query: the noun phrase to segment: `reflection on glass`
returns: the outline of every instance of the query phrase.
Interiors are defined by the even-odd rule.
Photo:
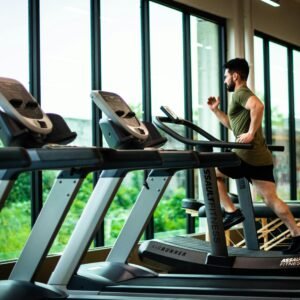
[[[300,197],[300,146],[299,148],[300,142],[300,83],[299,85],[300,77],[300,52],[294,50],[293,52],[294,68],[293,72],[294,76],[294,91],[295,109],[296,139],[296,152],[297,174],[297,199],[299,199]]]
[[[0,35],[1,39],[0,56],[0,77],[7,77],[15,79],[19,81],[29,90],[29,72],[28,49],[28,1],[10,0],[12,1],[0,1],[0,10],[1,14],[0,23]],[[30,174],[26,173],[20,175],[14,184],[13,189],[10,193],[4,207],[1,211],[0,218],[0,260],[13,259],[18,258],[28,236],[30,231],[31,223],[30,188]]]
[[[169,106],[179,117],[184,117],[183,75],[182,20],[182,14],[175,10],[150,2],[150,23],[151,67],[151,84],[152,106],[152,116],[163,115],[159,107],[163,105]],[[177,232],[185,232],[185,214],[181,207],[181,201],[185,194],[185,172],[178,172],[172,179],[165,193],[154,214],[155,236],[179,234]],[[163,147],[167,149],[173,148],[182,149],[185,147],[167,136],[169,142]],[[178,128],[182,133],[183,128]]]
[[[290,199],[290,182],[289,159],[289,143],[288,139],[289,133],[289,116],[288,93],[288,82],[287,51],[286,47],[270,42],[270,84],[272,129],[272,144],[282,145],[286,148],[283,153],[279,152],[274,154],[275,177],[277,184],[277,188],[279,196],[284,199]]]
[[[140,42],[141,33],[140,28],[140,1],[136,0],[126,0],[122,1],[116,0],[103,0],[101,3],[101,37],[102,89],[119,94],[128,104],[138,117],[142,118],[143,113],[142,100],[141,53]],[[142,186],[143,182],[143,171],[136,171],[128,174],[121,186],[105,218],[105,245],[112,245],[124,224]]]
[[[220,127],[219,122],[207,106],[207,99],[211,96],[219,96],[220,92],[219,88],[220,84],[219,63],[219,52],[218,25],[208,21],[195,17],[191,17],[191,39],[192,61],[192,84],[193,112],[193,122],[214,136],[218,138],[220,137]],[[199,171],[195,170],[194,172],[195,182],[195,194],[197,199],[203,199],[203,195],[201,181],[199,175]],[[207,221],[199,219],[200,232],[205,231],[206,222]],[[202,139],[206,139],[200,136],[196,136],[193,138]]]

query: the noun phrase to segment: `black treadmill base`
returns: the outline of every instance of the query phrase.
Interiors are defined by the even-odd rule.
[[[199,275],[186,277],[178,275],[173,277],[167,275],[152,279],[146,278],[138,278],[123,282],[118,285],[105,287],[102,291],[107,294],[122,293],[166,294],[187,295],[203,295],[235,296],[269,297],[273,299],[274,296],[286,299],[287,298],[300,298],[300,279],[290,278],[283,279],[279,277],[241,276]]]
[[[251,275],[278,276],[300,276],[300,256],[293,256],[281,255],[281,252],[269,251],[271,252],[261,251],[256,251],[232,247],[228,247],[229,257],[214,257],[209,254],[210,250],[209,243],[194,238],[186,237],[173,237],[163,241],[147,241],[142,244],[139,250],[139,253],[142,260],[149,267],[154,266],[169,273],[196,274]]]

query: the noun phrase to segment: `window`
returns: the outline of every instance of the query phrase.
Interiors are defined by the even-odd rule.
[[[193,122],[214,136],[218,138],[220,137],[220,128],[218,120],[212,116],[212,114],[207,105],[207,99],[211,96],[220,96],[220,64],[219,60],[220,52],[218,25],[208,21],[195,17],[191,17],[191,38],[192,60],[193,113]]]
[[[13,1],[0,1],[0,8],[1,15],[0,22],[0,36],[2,41],[0,49],[0,77],[7,77],[15,79],[19,81],[29,90],[29,74],[28,51],[28,5],[26,1],[11,0]],[[13,259],[18,257],[30,232],[31,221],[30,192],[30,174],[24,173],[19,176],[12,189],[6,202],[4,207],[1,211],[0,218],[0,260]]]
[[[91,139],[91,106],[90,93],[91,89],[90,42],[90,19],[89,15],[90,9],[88,0],[83,1],[81,0],[46,0],[40,2],[41,64],[41,104],[44,111],[59,114],[64,117],[72,131],[77,132],[77,137],[74,143],[77,145],[82,145],[87,146],[92,144]],[[90,174],[84,182],[79,193],[52,247],[51,252],[57,252],[62,250],[92,190],[92,175]],[[43,171],[43,197],[45,201],[49,191],[58,172],[48,171]]]
[[[255,59],[254,64],[254,77],[255,93],[258,98],[263,102],[265,102],[265,98],[264,73],[264,63],[263,58],[264,60],[263,51],[263,39],[255,36],[254,39],[254,55]],[[262,127],[265,128],[264,124],[265,124],[264,120],[265,116],[263,118]]]
[[[255,36],[254,39],[254,55],[255,59],[254,64],[255,84],[255,93],[260,100],[264,102],[265,95],[264,78],[264,68],[263,43],[263,39]]]
[[[187,117],[219,136],[217,123],[208,124],[209,114],[204,105],[207,96],[218,92],[219,81],[218,76],[220,50],[219,39],[221,18],[217,18],[212,22],[197,16],[191,16],[182,4],[173,3],[167,6],[160,4],[156,1],[124,0],[101,0],[96,4],[88,0],[49,0],[39,1],[39,11],[33,11],[33,16],[39,17],[40,23],[33,28],[28,27],[28,12],[36,8],[32,1],[22,1],[12,0],[8,3],[0,4],[0,37],[5,41],[0,49],[0,76],[15,78],[21,81],[29,91],[29,74],[32,75],[34,88],[41,91],[41,106],[46,113],[60,114],[67,122],[72,131],[77,132],[76,145],[88,146],[92,144],[92,130],[95,123],[90,96],[91,87],[99,79],[96,84],[104,90],[117,93],[130,105],[140,118],[148,118],[162,113],[159,106],[167,105],[183,119],[187,114],[187,107],[193,108],[194,114]],[[0,259],[13,258],[17,257],[30,231],[30,193],[33,187],[28,174],[22,174],[10,195],[5,208],[0,212],[1,233]],[[174,176],[162,200],[154,214],[155,230],[157,235],[181,233],[186,232],[186,216],[181,207],[181,201],[186,195],[187,181],[193,183],[194,179],[186,176],[187,172],[181,171]],[[144,172],[129,172],[121,186],[105,219],[105,245],[111,245],[120,231],[143,184]],[[84,182],[51,250],[52,253],[61,251],[68,240],[70,234],[93,188],[91,173]],[[50,171],[42,171],[43,194],[35,193],[34,208],[46,200],[58,172]],[[100,32],[100,48],[91,49],[91,29],[97,28],[91,15],[95,16],[100,3],[100,26],[95,31]],[[186,63],[191,57],[193,88],[187,87],[184,71],[189,67]],[[168,137],[168,143],[165,148],[185,149],[185,146]],[[39,31],[40,35],[36,40],[37,44],[28,50],[29,35],[35,37]],[[40,50],[40,56],[29,66],[29,59],[35,50]],[[184,38],[188,28],[192,37],[191,45],[185,45]],[[101,56],[91,61],[91,52],[98,56],[98,49]],[[91,66],[91,62],[100,62],[99,66]],[[184,99],[187,92],[191,95],[190,99]],[[35,176],[36,183],[39,187],[39,176]],[[12,241],[8,240],[7,227],[10,227],[9,237]],[[183,20],[191,22],[191,28]],[[187,53],[186,49],[192,49],[192,53]],[[147,102],[144,108],[142,99]],[[180,132],[185,133],[182,126]]]
[[[151,80],[152,110],[152,116],[163,115],[160,110],[160,106],[164,105],[168,106],[179,116],[184,118],[184,97],[183,88],[184,84],[183,79],[183,48],[182,25],[182,13],[176,10],[151,2],[150,5],[150,26]],[[155,236],[175,234],[185,229],[185,214],[181,207],[181,199],[185,197],[185,172],[181,171],[174,175],[167,189],[154,214],[155,230]],[[186,147],[168,136],[167,135],[168,143],[163,147],[166,149],[183,149]],[[178,128],[182,133],[182,128]]]
[[[212,22],[195,17],[191,17],[191,41],[192,63],[192,76],[193,122],[206,131],[217,138],[220,138],[220,123],[207,106],[207,99],[211,96],[221,96],[220,85],[220,63],[219,59],[220,55],[220,51],[218,25]],[[203,202],[203,194],[201,182],[198,169],[194,171],[196,193],[195,194],[198,199]],[[205,219],[200,229],[202,232],[206,225]],[[196,138],[205,140],[205,138],[199,136]],[[226,99],[222,99],[224,102]]]
[[[0,49],[0,77],[7,77],[15,79],[19,81],[28,89],[29,87],[29,75],[28,52],[28,8],[27,1],[12,0],[8,2],[2,1],[0,5],[1,16],[0,21],[0,34],[2,41]]]
[[[300,146],[299,148],[300,142],[300,86],[299,82],[300,78],[300,51],[293,50],[293,55],[294,67],[293,71],[294,85],[294,93],[295,109],[295,113],[296,135],[296,157],[297,183],[297,199],[299,199],[300,197]]]
[[[265,101],[265,115],[264,124],[267,142],[274,144],[285,146],[284,152],[274,152],[274,173],[277,185],[277,190],[280,197],[285,200],[294,200],[298,199],[298,159],[298,144],[299,94],[299,89],[297,83],[299,75],[299,51],[297,47],[283,41],[280,41],[262,33],[256,32],[255,40],[255,77],[256,93]]]
[[[289,158],[289,113],[289,103],[288,80],[287,55],[287,48],[278,44],[270,42],[270,85],[271,118],[272,122],[272,143],[285,146],[285,152],[274,152],[275,177],[277,184],[278,195],[284,199],[290,199],[290,181]]]
[[[128,0],[124,1],[112,0],[101,1],[101,39],[102,83],[102,89],[119,94],[128,104],[137,115],[142,119],[143,113],[142,103],[141,64],[141,54],[140,39],[141,35],[140,28],[140,1],[136,0]],[[136,171],[128,173],[119,190],[105,218],[105,245],[112,245],[127,218],[131,208],[135,201],[143,183],[143,171]]]

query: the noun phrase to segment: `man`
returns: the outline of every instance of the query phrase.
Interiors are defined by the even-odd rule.
[[[224,219],[223,221],[225,230],[243,221],[244,217],[241,211],[235,207],[228,194],[224,180],[226,177],[237,178],[245,177],[255,186],[256,190],[263,198],[265,202],[283,222],[290,231],[292,238],[292,244],[282,252],[288,254],[300,253],[300,231],[288,206],[277,196],[273,170],[273,165],[272,156],[266,145],[262,130],[262,121],[264,109],[264,105],[253,93],[247,86],[247,80],[249,72],[249,65],[245,59],[236,58],[229,61],[224,65],[225,69],[225,83],[229,92],[233,92],[231,101],[229,105],[228,115],[219,109],[220,97],[209,97],[207,104],[211,110],[225,127],[232,130],[237,142],[244,143],[252,143],[253,149],[236,149],[235,152],[240,158],[242,162],[241,166],[230,168],[218,168],[216,171],[220,199],[225,211]]]

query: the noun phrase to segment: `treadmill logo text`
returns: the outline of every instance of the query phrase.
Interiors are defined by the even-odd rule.
[[[298,266],[300,266],[300,257],[298,258],[286,258],[281,260],[280,265],[282,267]]]
[[[205,187],[206,191],[207,201],[208,206],[207,209],[210,210],[210,214],[212,218],[211,221],[211,227],[212,237],[215,242],[218,242],[220,239],[220,237],[218,229],[218,222],[217,218],[216,211],[213,204],[211,207],[210,203],[214,204],[214,190],[212,185],[212,181],[211,174],[209,169],[205,169],[204,171]]]

